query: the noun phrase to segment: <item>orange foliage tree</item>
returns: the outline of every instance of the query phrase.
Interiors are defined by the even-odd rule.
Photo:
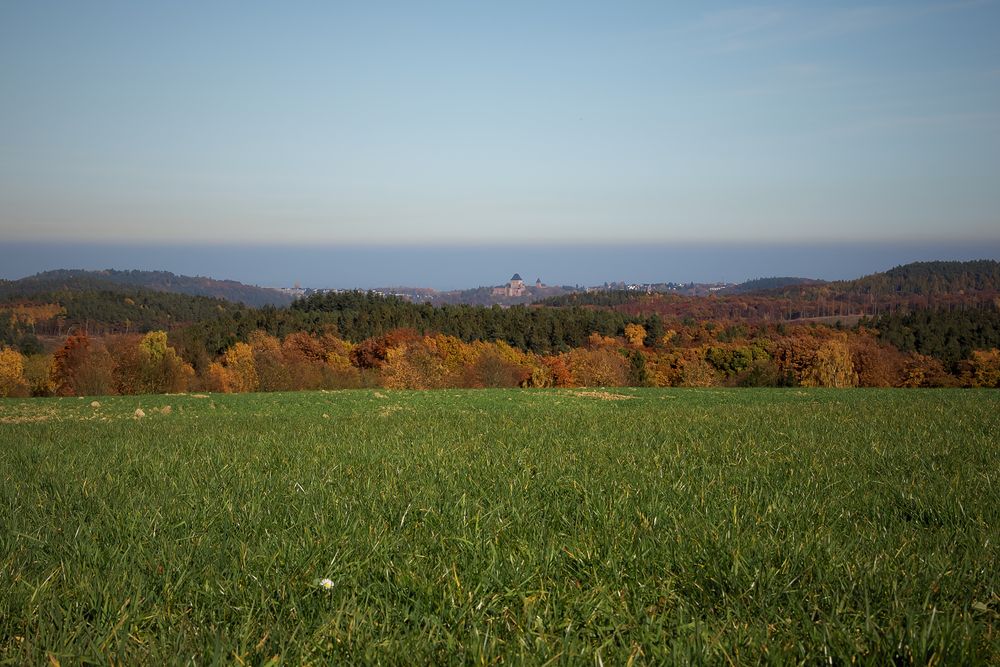
[[[856,335],[849,337],[849,344],[853,367],[858,376],[858,385],[865,387],[896,387],[902,382],[906,357],[894,347],[879,343],[874,335],[870,331],[862,330]]]
[[[115,385],[113,372],[114,368],[114,361],[103,345],[90,339],[83,333],[69,336],[62,347],[53,356],[51,372],[52,382],[56,393],[63,396],[82,395],[101,395],[114,393]]]
[[[607,346],[603,346],[595,348],[576,348],[562,355],[570,372],[572,386],[623,386],[627,384],[628,374],[628,366],[624,357],[615,350]]]
[[[972,352],[971,358],[971,362],[973,374],[973,385],[980,387],[1000,387],[1000,350],[996,349],[986,350],[976,350]]]
[[[953,378],[948,374],[942,362],[935,358],[917,353],[910,353],[904,363],[901,381],[898,386],[911,388],[951,386],[954,382]]]

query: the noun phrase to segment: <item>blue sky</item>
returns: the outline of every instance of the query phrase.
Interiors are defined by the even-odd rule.
[[[995,1],[698,3],[376,3],[2,2],[0,15],[0,242],[366,245],[615,244],[730,243],[996,242],[1000,237],[1000,7]]]

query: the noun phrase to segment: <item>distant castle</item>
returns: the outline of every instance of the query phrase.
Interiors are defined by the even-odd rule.
[[[520,275],[516,272],[507,284],[503,286],[494,287],[492,291],[492,296],[511,297],[521,297],[528,293],[528,289]],[[539,278],[536,280],[535,287],[540,288],[545,287]]]

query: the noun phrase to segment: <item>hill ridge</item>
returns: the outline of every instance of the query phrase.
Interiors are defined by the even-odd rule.
[[[188,276],[160,270],[118,269],[88,270],[82,269],[57,269],[37,273],[10,283],[24,285],[44,285],[47,290],[58,285],[64,289],[112,288],[119,286],[147,289],[156,291],[224,299],[229,301],[257,307],[269,305],[276,306],[288,306],[293,298],[276,289],[247,284],[234,280],[213,278],[205,276]],[[65,281],[73,281],[78,284],[59,284]],[[80,285],[81,279],[92,284]]]

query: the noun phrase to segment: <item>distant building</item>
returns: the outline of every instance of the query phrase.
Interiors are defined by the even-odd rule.
[[[523,296],[527,293],[527,289],[523,280],[519,274],[515,273],[507,284],[503,286],[494,287],[491,293],[495,296],[510,297],[519,297]]]

